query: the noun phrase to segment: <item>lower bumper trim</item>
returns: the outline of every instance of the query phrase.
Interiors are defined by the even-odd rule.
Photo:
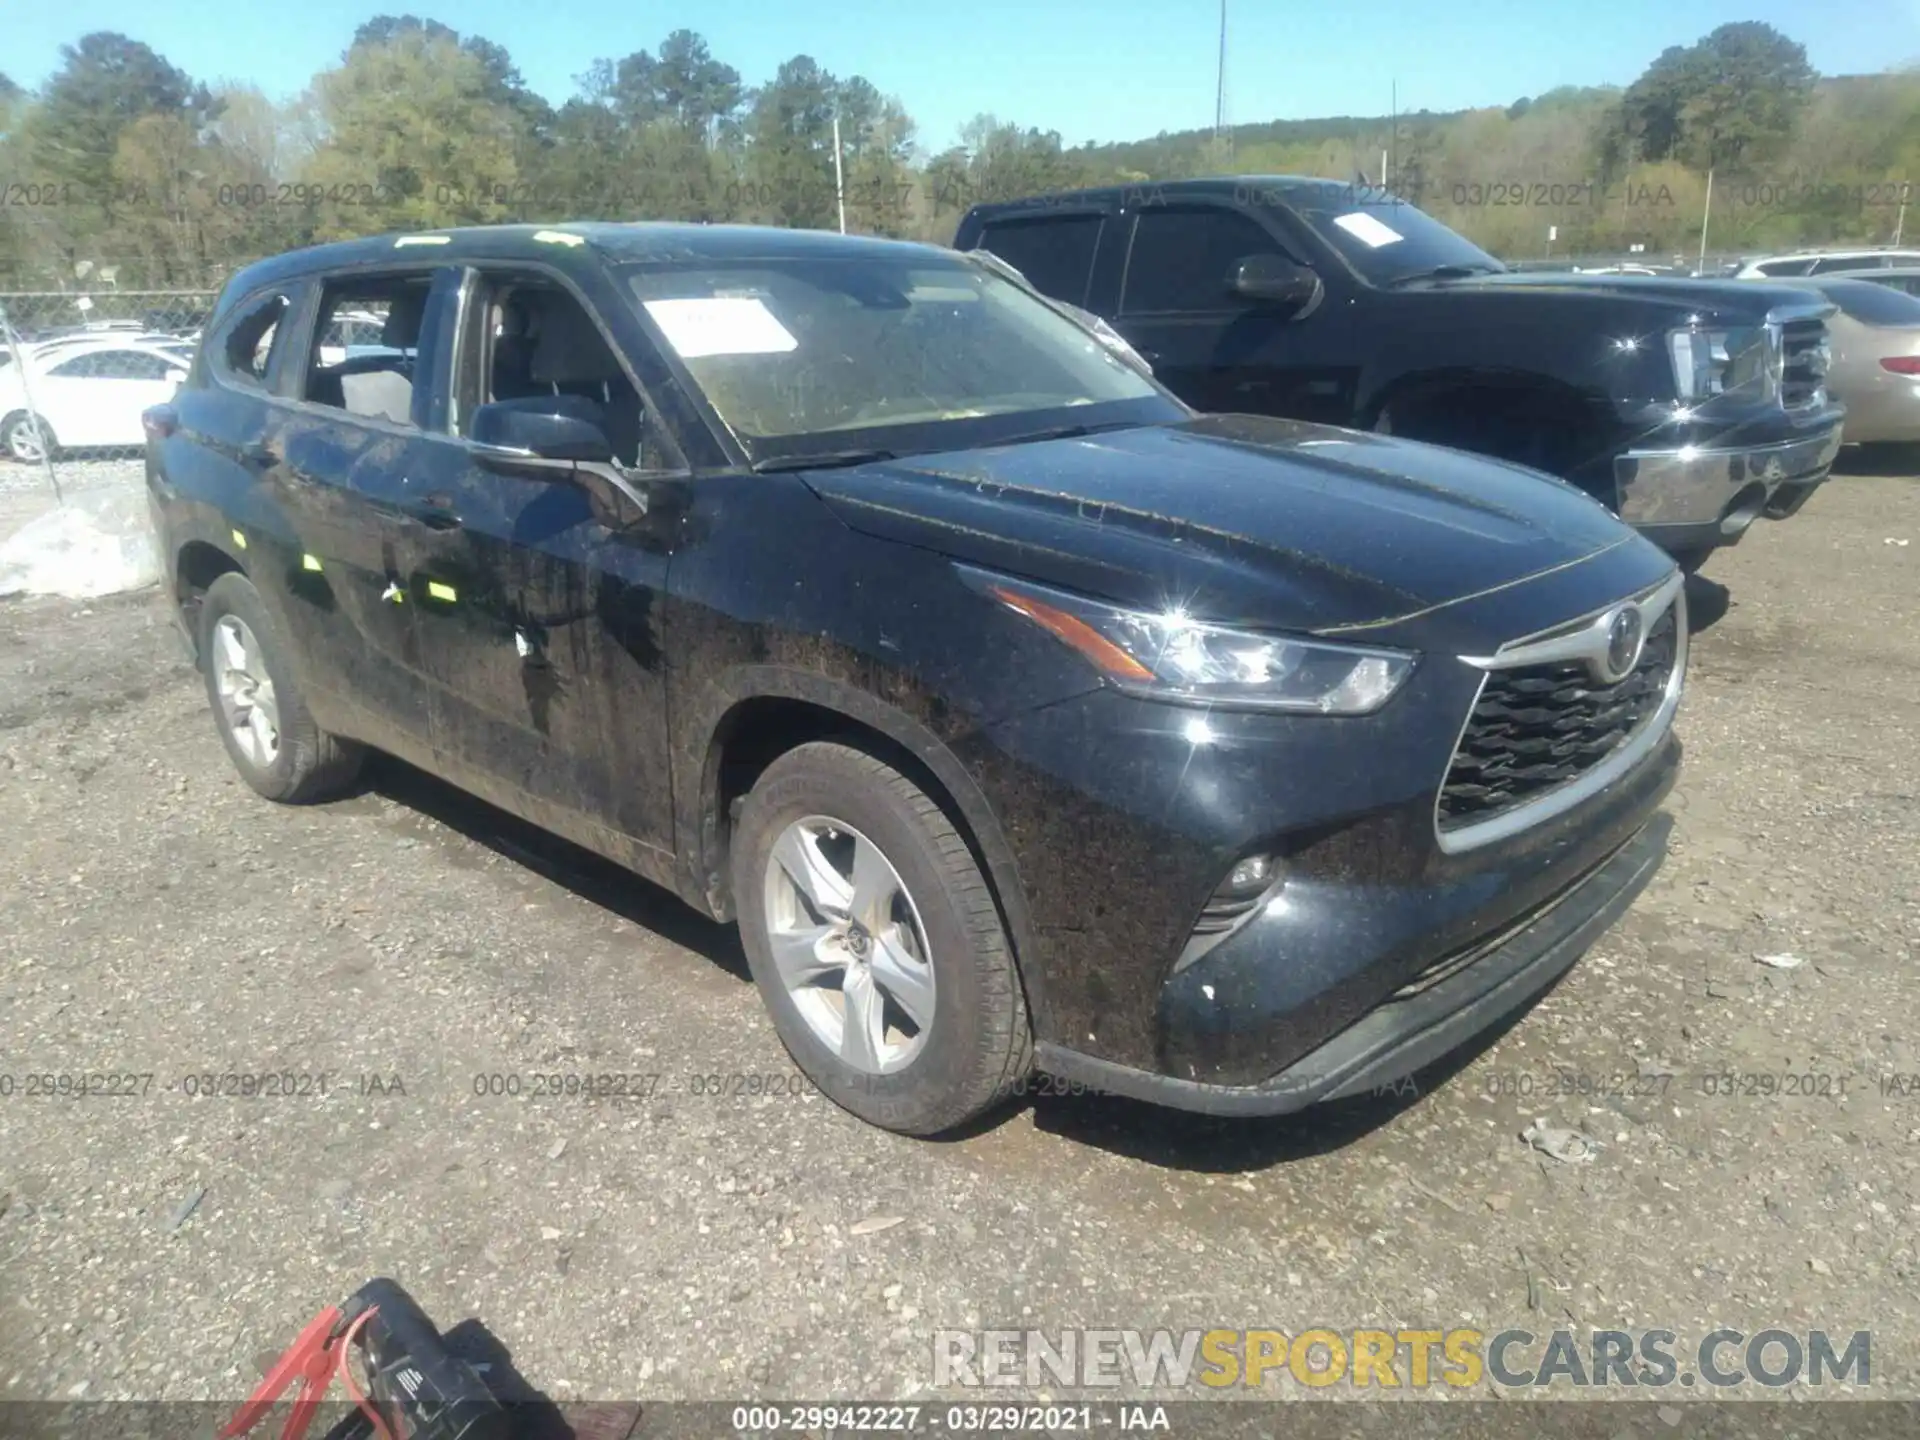
[[[1738,538],[1766,509],[1776,490],[1789,486],[1812,488],[1826,478],[1842,442],[1842,423],[1839,419],[1814,434],[1775,444],[1729,449],[1692,448],[1655,451],[1631,451],[1614,461],[1618,512],[1624,521],[1650,532],[1686,529],[1719,534],[1722,544]]]
[[[1147,1072],[1043,1042],[1037,1049],[1037,1068],[1087,1089],[1217,1116],[1269,1116],[1294,1112],[1320,1101],[1350,1097],[1398,1081],[1447,1054],[1548,988],[1621,916],[1652,878],[1664,858],[1672,820],[1659,813],[1605,861],[1477,960],[1440,982],[1382,1004],[1277,1075],[1255,1086],[1216,1085]]]

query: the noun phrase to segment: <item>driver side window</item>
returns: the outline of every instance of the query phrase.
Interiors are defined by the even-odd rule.
[[[456,433],[471,434],[477,407],[503,405],[538,413],[563,414],[595,423],[608,438],[616,461],[627,469],[658,475],[685,471],[684,460],[593,315],[570,290],[546,275],[502,269],[482,271],[468,309],[468,330],[460,340],[461,374]]]
[[[1139,211],[1125,274],[1122,313],[1129,315],[1161,313],[1215,313],[1243,307],[1228,286],[1234,263],[1257,254],[1289,259],[1280,244],[1260,223],[1237,211],[1221,207],[1172,208],[1156,206]]]

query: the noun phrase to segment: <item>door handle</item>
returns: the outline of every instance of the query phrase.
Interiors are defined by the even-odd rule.
[[[427,528],[437,530],[447,530],[460,527],[461,521],[455,510],[452,497],[444,493],[433,493],[423,497],[418,504],[407,511],[410,517]]]
[[[243,463],[253,467],[264,467],[275,463],[278,457],[269,444],[263,441],[243,445],[240,449],[239,456]]]

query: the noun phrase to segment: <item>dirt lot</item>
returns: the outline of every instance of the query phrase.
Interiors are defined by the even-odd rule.
[[[735,938],[655,891],[400,767],[382,767],[363,795],[319,809],[275,808],[235,780],[155,598],[0,603],[0,878],[0,1223],[0,1398],[238,1397],[307,1314],[377,1273],[399,1276],[442,1324],[477,1316],[553,1397],[924,1396],[935,1328],[1560,1327],[1873,1330],[1873,1392],[1920,1396],[1920,622],[1920,482],[1850,476],[1714,562],[1695,606],[1716,622],[1696,640],[1674,854],[1652,889],[1540,1007],[1412,1092],[1276,1123],[1208,1123],[1098,1098],[1043,1099],[947,1144],[894,1139],[801,1090],[749,984]],[[622,1071],[660,1076],[650,1098],[620,1102],[483,1097],[489,1076]],[[46,1072],[150,1074],[144,1094],[79,1100],[26,1094],[26,1076]],[[237,1072],[330,1076],[325,1095],[208,1097],[193,1077]],[[1587,1164],[1549,1160],[1518,1138],[1535,1116],[1581,1128],[1601,1145]],[[702,1076],[736,1076],[766,1094],[706,1094]]]

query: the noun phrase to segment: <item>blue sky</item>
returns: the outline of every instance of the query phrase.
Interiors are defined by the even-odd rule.
[[[314,71],[335,62],[359,22],[385,10],[424,14],[506,45],[534,89],[559,102],[591,58],[653,47],[674,27],[695,28],[751,85],[767,78],[784,58],[804,51],[838,75],[861,74],[905,102],[930,150],[951,143],[959,126],[979,111],[1060,132],[1067,142],[1126,139],[1212,124],[1219,0],[967,0],[940,6],[896,0],[725,0],[637,5],[628,0],[483,0],[288,4],[283,0],[92,0],[74,7],[14,0],[5,7],[3,68],[22,84],[37,85],[58,65],[58,50],[88,28],[119,30],[145,42],[200,79],[247,79],[279,98],[299,91]],[[1690,42],[1727,20],[1767,20],[1804,44],[1822,73],[1859,73],[1920,59],[1920,0],[1473,0],[1229,0],[1228,112],[1237,121],[1385,112],[1396,77],[1402,109],[1502,104],[1564,84],[1629,83],[1662,48]]]

